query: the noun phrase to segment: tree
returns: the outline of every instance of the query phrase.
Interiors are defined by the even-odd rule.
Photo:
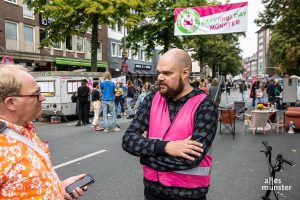
[[[212,76],[215,77],[217,69],[219,70],[220,74],[225,75],[229,74],[236,75],[240,70],[242,65],[241,63],[242,59],[240,55],[241,51],[239,47],[238,36],[241,34],[220,34],[216,35],[192,36],[187,44],[193,53],[192,58],[200,61],[200,66],[203,67],[207,64],[212,70]]]
[[[270,59],[274,66],[284,73],[288,72],[292,72],[300,76],[300,26],[299,22],[300,14],[300,0],[278,0],[274,1],[270,0],[261,1],[265,4],[265,10],[259,13],[258,19],[254,20],[258,25],[272,30],[272,37],[270,43]]]
[[[128,31],[129,34],[126,38],[127,43],[126,47],[131,47],[136,50],[139,48],[139,45],[144,46],[148,56],[150,55],[157,45],[164,47],[163,48],[163,52],[167,52],[169,48],[175,47],[182,48],[183,44],[182,37],[174,36],[174,12],[175,8],[182,7],[189,7],[202,6],[207,4],[206,1],[202,0],[155,0],[153,4],[149,7],[145,11],[144,15],[147,16],[143,22],[138,24],[138,26],[131,27]]]
[[[143,9],[151,4],[151,0],[108,0],[54,0],[50,1],[46,0],[24,0],[30,8],[34,8],[35,13],[41,13],[45,16],[53,19],[52,23],[47,27],[48,37],[41,42],[41,47],[48,46],[54,43],[54,42],[63,41],[67,35],[74,34],[85,33],[89,27],[92,27],[91,50],[91,57],[92,71],[97,71],[97,49],[99,45],[98,42],[98,26],[99,24],[103,25],[113,23],[113,24],[118,23],[127,26],[131,26],[139,22],[143,16],[136,13],[142,13]],[[135,15],[132,10],[136,11]]]

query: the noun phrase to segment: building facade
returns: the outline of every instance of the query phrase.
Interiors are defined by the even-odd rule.
[[[112,74],[114,78],[122,75],[126,75],[126,79],[135,80],[140,78],[143,82],[147,81],[153,83],[154,83],[156,79],[156,73],[157,65],[159,57],[158,50],[153,50],[152,57],[147,57],[145,49],[141,46],[136,52],[131,48],[127,49],[123,49],[124,43],[123,45],[122,40],[125,36],[125,41],[126,39],[127,32],[124,26],[116,25],[110,25],[108,29],[108,55],[109,59],[108,60],[109,70]],[[124,62],[124,52],[126,52],[126,63],[128,66],[128,71],[122,68],[122,62]]]
[[[269,43],[271,38],[271,34],[270,30],[263,27],[264,28],[262,28],[256,32],[258,37],[257,44],[257,58],[258,64],[257,73],[259,78],[263,78],[264,77],[268,74],[269,75],[274,71],[269,64],[270,63],[269,60]]]
[[[243,67],[245,70],[246,76],[249,77],[257,77],[257,69],[258,71],[257,66],[258,66],[257,61],[257,53],[254,53],[252,56],[244,58],[243,63]]]
[[[1,15],[0,16],[0,59],[6,56],[9,56],[13,58],[15,63],[21,64],[34,71],[67,71],[78,70],[91,71],[91,63],[90,61],[91,55],[90,51],[91,47],[91,31],[88,30],[85,34],[71,35],[67,36],[63,42],[58,42],[49,47],[46,47],[40,50],[40,42],[47,37],[47,33],[44,29],[51,23],[51,19],[44,18],[41,14],[34,15],[33,11],[29,10],[26,4],[23,4],[23,0],[5,0],[0,2]],[[105,71],[108,66],[108,45],[107,26],[99,26],[98,31],[99,45],[97,57],[97,71]]]

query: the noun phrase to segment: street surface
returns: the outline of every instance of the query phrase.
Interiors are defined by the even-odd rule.
[[[37,122],[38,135],[44,140],[48,140],[52,154],[52,162],[58,174],[62,180],[69,177],[83,173],[90,173],[95,179],[96,183],[89,187],[88,191],[82,199],[87,200],[143,200],[143,192],[142,173],[138,158],[134,157],[123,151],[121,144],[122,137],[131,120],[123,118],[118,123],[121,128],[121,132],[113,132],[107,133],[94,131],[89,125],[79,127],[75,127],[73,123],[52,124],[43,122]],[[297,163],[295,167],[285,166],[283,172],[278,173],[278,177],[283,185],[292,187],[290,191],[280,191],[280,199],[293,200],[300,200],[300,134],[276,134],[276,131],[267,132],[265,135],[258,133],[253,137],[251,130],[244,134],[244,128],[243,121],[237,121],[236,126],[236,138],[234,141],[231,134],[219,135],[218,131],[212,149],[212,154],[214,158],[214,166],[212,172],[212,178],[210,190],[208,196],[208,200],[250,200],[259,199],[265,192],[261,188],[268,185],[265,181],[268,177],[267,162],[263,153],[259,153],[265,149],[261,143],[265,139],[273,148],[273,158],[280,152],[286,158]],[[227,98],[223,92],[221,105],[230,105],[232,102],[241,98],[240,93],[236,92],[232,92]],[[247,99],[247,105],[250,105],[250,99]],[[247,92],[246,97],[250,95]]]

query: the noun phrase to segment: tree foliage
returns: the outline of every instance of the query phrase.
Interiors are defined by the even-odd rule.
[[[148,17],[144,20],[144,23],[140,23],[138,26],[134,26],[129,29],[129,34],[126,39],[128,43],[127,43],[126,47],[131,47],[136,50],[137,50],[140,45],[146,47],[145,51],[146,51],[149,56],[153,50],[158,45],[163,47],[163,52],[166,52],[169,48],[175,47],[182,48],[183,44],[182,37],[174,36],[174,12],[175,8],[182,7],[189,7],[202,6],[207,4],[205,0],[155,0],[153,4],[149,7],[147,9],[144,14],[144,15]]]
[[[48,37],[41,42],[41,47],[48,46],[58,41],[63,41],[67,35],[74,34],[85,33],[89,27],[92,27],[92,46],[91,51],[92,59],[92,71],[96,71],[98,40],[98,26],[99,24],[103,25],[113,23],[113,24],[118,23],[127,26],[131,26],[139,22],[143,16],[136,14],[137,13],[143,13],[143,9],[149,5],[151,5],[151,0],[79,0],[81,1],[75,0],[24,0],[29,6],[34,9],[36,13],[43,13],[43,16],[53,19],[51,24],[46,29],[48,32]],[[130,12],[135,9],[136,13],[134,13]]]
[[[265,10],[259,13],[258,19],[255,22],[260,26],[272,29],[272,35],[270,43],[270,57],[271,63],[281,71],[285,73],[292,72],[295,74],[300,75],[300,25],[299,21],[300,17],[300,0],[265,0],[261,2],[265,3]]]
[[[228,75],[226,74],[236,75],[240,71],[242,64],[242,59],[240,55],[241,51],[239,47],[238,36],[237,34],[220,34],[216,35],[193,36],[187,44],[192,52],[194,52],[192,58],[196,60],[200,61],[200,67],[202,68],[207,65],[212,69],[212,76],[215,77],[217,71],[222,75]]]

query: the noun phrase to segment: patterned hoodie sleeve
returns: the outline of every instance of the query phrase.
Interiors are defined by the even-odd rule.
[[[152,101],[154,94],[148,94],[144,99],[139,110],[138,111],[124,135],[122,141],[122,146],[124,150],[131,154],[135,156],[153,156],[164,155],[164,148],[167,142],[168,141],[163,141],[156,139],[150,139],[143,136],[144,131],[149,130],[149,120],[150,112]]]

